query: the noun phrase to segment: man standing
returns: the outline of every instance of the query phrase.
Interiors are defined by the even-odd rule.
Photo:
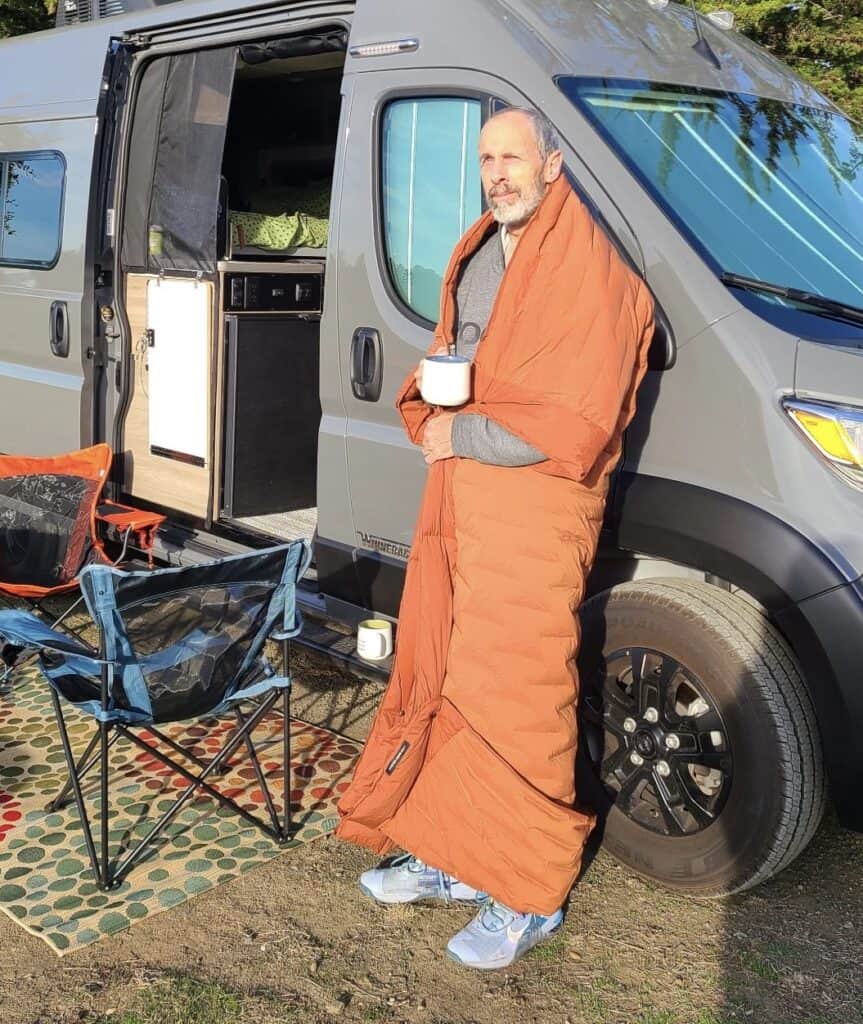
[[[385,854],[398,845],[411,853],[361,876],[362,889],[381,903],[397,903],[429,898],[478,902],[477,916],[448,943],[448,956],[470,967],[506,967],[561,926],[564,901],[579,872],[582,850],[595,818],[575,807],[577,611],[596,551],[610,474],[620,456],[622,433],[632,417],[653,329],[653,303],[643,282],[627,268],[562,176],[562,160],[553,127],[534,110],[508,110],[487,121],[480,136],[480,170],[489,209],[458,243],[446,273],[433,353],[452,345],[473,358],[473,399],[457,413],[437,412],[421,400],[418,371],[405,384],[397,401],[407,432],[431,464],[406,575],[394,670],[351,785],[340,804],[339,836]]]

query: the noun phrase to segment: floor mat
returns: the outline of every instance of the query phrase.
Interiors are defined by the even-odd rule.
[[[347,787],[361,744],[307,723],[292,722],[293,812],[298,831],[290,843],[281,848],[233,812],[202,795],[182,809],[153,849],[133,869],[120,888],[105,894],[94,883],[76,805],[49,814],[44,807],[66,782],[66,767],[48,685],[35,667],[17,670],[11,690],[0,695],[0,909],[31,933],[45,940],[60,956],[177,905],[289,850],[331,832],[337,821],[335,803]],[[187,782],[152,756],[120,738],[111,750],[111,846],[143,836]],[[256,745],[279,810],[281,787],[281,717],[270,712],[255,732]],[[258,814],[264,801],[251,766],[234,755],[231,771],[215,780],[215,786]],[[212,756],[220,746],[233,720],[172,726],[163,730],[177,742],[197,744],[196,753]],[[64,706],[74,753],[82,753],[94,730],[94,721]],[[84,786],[94,835],[99,836],[98,770],[94,769]]]

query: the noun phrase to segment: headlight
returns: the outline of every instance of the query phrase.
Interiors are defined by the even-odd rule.
[[[830,463],[844,476],[855,484],[863,486],[863,409],[846,406],[786,399],[782,404],[791,419],[807,438]]]

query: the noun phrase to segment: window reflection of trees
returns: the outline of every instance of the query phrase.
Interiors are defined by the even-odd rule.
[[[37,178],[36,168],[27,161],[10,161],[5,164],[6,175],[0,174],[0,181],[5,181],[5,187],[2,191],[3,229],[5,235],[14,236],[16,231],[13,225],[14,219],[19,203],[15,190],[22,180],[28,178],[35,182]]]

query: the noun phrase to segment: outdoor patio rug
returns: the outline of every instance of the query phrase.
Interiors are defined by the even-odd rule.
[[[346,788],[361,745],[316,726],[294,721],[292,728],[293,788],[291,797],[298,833],[288,846],[281,848],[235,814],[204,795],[189,803],[167,829],[165,837],[133,869],[119,889],[105,894],[95,886],[75,804],[50,814],[43,808],[65,783],[66,769],[48,686],[34,666],[17,670],[10,689],[0,693],[0,910],[63,955],[181,903],[299,845],[329,833],[337,822],[335,803]],[[170,794],[187,785],[180,776],[122,738],[112,749],[111,804],[113,811],[111,844],[141,836],[170,804]],[[235,754],[236,767],[214,783],[248,809],[259,813],[263,801],[251,766],[244,767]],[[259,727],[261,762],[268,779],[281,779],[281,718],[271,712]],[[212,755],[221,745],[224,731],[232,728],[232,720],[220,719],[210,731],[197,722],[165,730],[176,740],[198,742],[197,753]],[[70,736],[76,755],[84,751],[94,722],[67,710]],[[99,824],[98,775],[95,769],[85,786],[95,836]],[[281,792],[280,780],[272,789]]]

